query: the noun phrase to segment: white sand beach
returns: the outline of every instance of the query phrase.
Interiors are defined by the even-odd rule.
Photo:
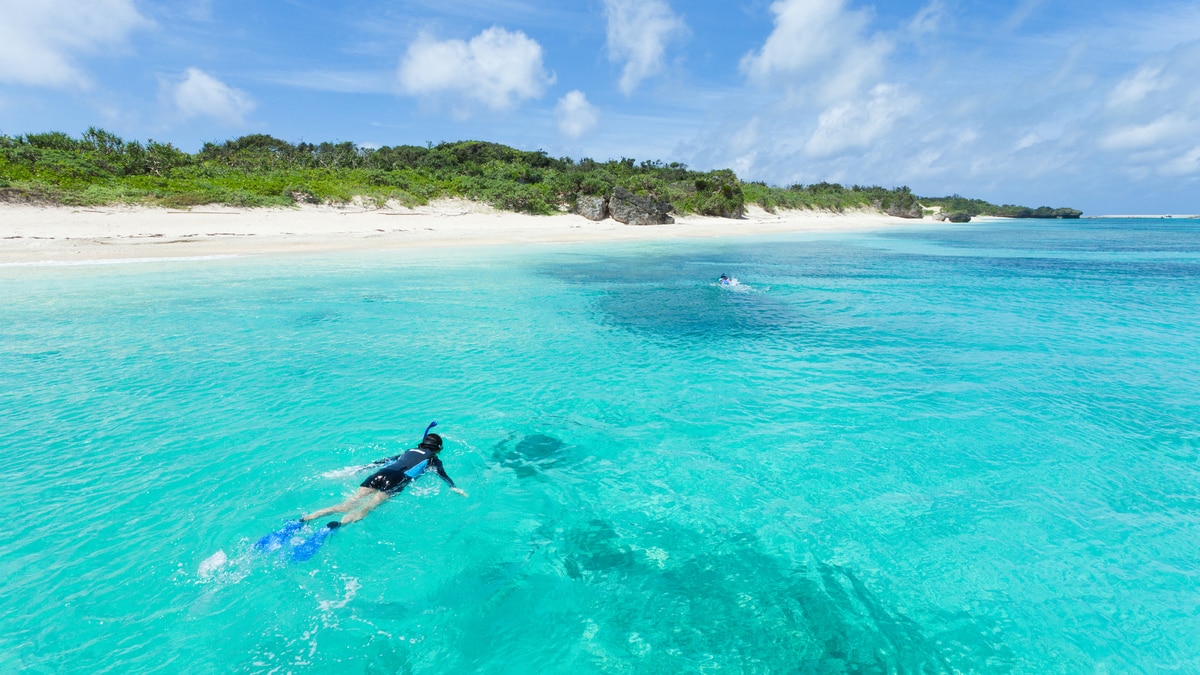
[[[812,211],[783,211],[773,214],[753,206],[742,220],[694,216],[677,217],[672,225],[628,226],[609,219],[597,223],[577,215],[535,216],[504,212],[467,200],[443,200],[414,209],[390,205],[384,208],[305,206],[284,209],[238,208],[212,205],[183,210],[142,207],[59,207],[0,204],[0,264],[229,255],[249,255],[423,246],[516,244],[698,238],[812,231],[837,231],[881,228],[914,221],[873,213],[831,213]]]

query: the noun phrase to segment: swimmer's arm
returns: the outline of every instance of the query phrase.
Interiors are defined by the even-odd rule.
[[[431,460],[430,464],[436,473],[450,486],[451,490],[465,497],[469,495],[465,491],[457,487],[452,479],[448,476],[440,459],[435,457]]]

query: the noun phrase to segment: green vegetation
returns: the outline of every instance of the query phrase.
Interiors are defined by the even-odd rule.
[[[348,143],[293,144],[261,133],[219,143],[206,143],[195,155],[156,141],[126,141],[104,130],[90,128],[78,138],[59,132],[0,137],[0,201],[90,205],[124,203],[179,207],[216,203],[243,206],[288,206],[300,203],[347,203],[356,199],[381,206],[391,199],[412,207],[442,197],[460,197],[487,203],[504,210],[546,215],[571,209],[580,195],[611,195],[616,186],[672,204],[676,212],[731,217],[739,216],[747,203],[769,209],[872,209],[919,218],[922,203],[978,214],[1009,215],[994,210],[1014,209],[956,197],[931,200],[918,199],[908,188],[850,187],[827,183],[781,188],[759,183],[742,183],[731,170],[694,171],[681,164],[624,159],[602,162],[549,157],[544,151],[528,152],[488,142],[468,141],[425,146],[409,145],[371,149]]]
[[[854,186],[847,188],[839,184],[824,182],[805,186],[797,184],[786,188],[773,187],[760,182],[743,184],[747,201],[760,206],[770,212],[780,209],[817,209],[835,211],[842,211],[850,209],[874,209],[898,215],[902,213],[917,217],[921,215],[919,200],[907,186],[889,190],[874,186],[870,187]]]
[[[971,217],[980,215],[1016,218],[1078,218],[1083,214],[1079,210],[1068,208],[1062,208],[1040,207],[1036,209],[1013,205],[1005,205],[999,206],[977,199],[968,199],[955,194],[949,197],[937,198],[922,198],[921,203],[926,206],[940,206],[943,213],[952,214],[964,214]]]

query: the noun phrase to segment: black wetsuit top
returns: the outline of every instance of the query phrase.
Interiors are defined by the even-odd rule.
[[[419,448],[407,450],[404,454],[373,462],[372,466],[384,465],[383,468],[368,477],[360,486],[394,493],[399,492],[409,483],[430,468],[452,488],[456,485],[447,474],[441,461],[435,453]]]

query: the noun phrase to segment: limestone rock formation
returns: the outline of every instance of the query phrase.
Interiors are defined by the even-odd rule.
[[[624,187],[617,187],[609,202],[609,212],[613,219],[624,224],[639,225],[673,224],[675,220],[667,213],[673,208],[669,202],[660,202],[648,197],[635,195]]]
[[[577,198],[576,203],[575,213],[593,221],[600,221],[608,217],[609,213],[608,198],[601,196],[594,196],[582,195]]]
[[[1034,209],[1022,208],[1011,216],[1015,218],[1064,219],[1076,219],[1082,217],[1082,211],[1070,208],[1054,208],[1044,206]]]
[[[923,218],[923,210],[919,203],[914,202],[906,205],[898,204],[892,204],[880,209],[887,215],[902,218],[913,219],[919,219]]]

